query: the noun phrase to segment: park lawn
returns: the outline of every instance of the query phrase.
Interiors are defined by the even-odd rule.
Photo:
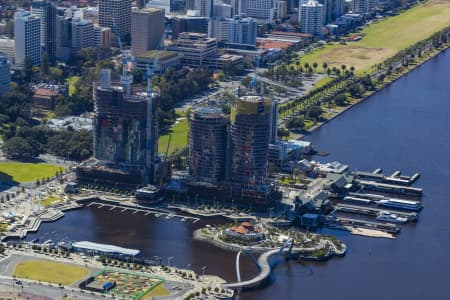
[[[318,88],[323,86],[332,81],[334,79],[330,77],[325,77],[321,79],[314,85],[314,88]]]
[[[51,177],[56,175],[57,171],[65,169],[61,167],[56,165],[41,163],[32,163],[0,162],[0,179],[7,181],[11,181],[21,183],[27,182],[31,182],[44,178]]]
[[[156,297],[169,296],[170,294],[169,290],[165,288],[163,283],[159,283],[156,287],[153,288],[141,297],[140,299],[142,299],[149,300],[154,298],[152,297]]]
[[[30,260],[18,264],[15,269],[14,274],[15,277],[40,281],[57,284],[70,285],[87,277],[90,273],[88,269],[83,267],[51,261],[43,260]]]
[[[348,67],[354,66],[357,73],[362,73],[368,70],[372,66],[382,62],[399,51],[413,45],[417,42],[425,39],[434,33],[450,25],[450,1],[446,0],[430,0],[403,12],[396,16],[389,17],[368,26],[361,32],[364,36],[359,42],[352,42],[346,45],[342,45],[337,43],[327,45],[317,50],[307,54],[301,58],[302,65],[306,62],[311,64],[315,62],[320,66],[326,61],[330,67],[334,66],[339,67],[344,64]]]
[[[158,145],[159,153],[165,153],[167,149],[167,145],[169,141],[169,136],[172,135],[168,153],[169,155],[175,152],[184,148],[188,145],[189,123],[188,119],[185,117],[179,117],[176,121],[167,131],[160,135]]]

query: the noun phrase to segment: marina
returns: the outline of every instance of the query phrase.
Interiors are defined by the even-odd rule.
[[[336,204],[334,207],[335,211],[342,212],[358,214],[372,216],[379,216],[381,213],[387,211],[381,209],[370,207],[366,207],[354,205],[342,204]],[[418,214],[414,212],[405,212],[393,211],[389,211],[389,212],[397,215],[403,217],[407,218],[407,222],[408,221],[414,222],[418,220]]]

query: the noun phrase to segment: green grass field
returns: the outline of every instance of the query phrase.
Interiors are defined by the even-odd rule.
[[[188,145],[189,123],[187,117],[179,117],[172,127],[162,134],[159,138],[158,148],[160,153],[165,153],[167,149],[167,145],[169,141],[169,136],[172,135],[168,153],[171,154],[179,150],[184,148]]]
[[[16,267],[14,273],[15,277],[34,280],[57,284],[70,285],[78,281],[83,279],[89,275],[89,270],[83,267],[67,264],[43,260],[31,260],[20,263]]]
[[[310,63],[317,62],[319,65],[319,70],[323,62],[327,62],[329,66],[334,66],[339,67],[344,63],[347,67],[354,66],[357,73],[362,73],[374,65],[380,63],[397,52],[410,46],[430,36],[434,33],[450,25],[450,0],[430,0],[425,3],[420,4],[396,16],[389,17],[366,27],[362,32],[364,36],[361,41],[348,43],[347,45],[341,45],[337,43],[331,44],[307,54],[301,58],[302,65],[306,62]]]
[[[160,283],[160,284],[153,288],[139,299],[152,300],[157,297],[168,296],[170,295],[170,292],[165,288],[163,283]]]
[[[20,183],[27,182],[32,182],[42,178],[51,177],[55,175],[58,170],[64,170],[60,166],[42,163],[20,163],[0,162],[0,179],[7,181],[11,181]]]

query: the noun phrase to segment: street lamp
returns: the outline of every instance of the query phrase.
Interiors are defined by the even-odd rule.
[[[170,262],[173,258],[174,257],[170,257],[166,260],[168,261],[167,266],[170,267]]]
[[[205,275],[206,266],[203,266],[202,268],[203,280]]]

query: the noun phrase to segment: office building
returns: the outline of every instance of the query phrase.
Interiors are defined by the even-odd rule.
[[[180,16],[176,16],[172,18],[172,39],[178,39],[180,33],[187,32],[208,34],[209,22],[209,18],[205,17],[196,17]]]
[[[309,0],[308,2],[300,6],[299,15],[300,31],[305,34],[309,34],[317,36],[321,36],[323,34],[322,29],[324,22],[324,6],[318,2],[313,0]]]
[[[10,90],[11,76],[10,64],[7,56],[1,53],[0,54],[0,95],[2,95],[6,93]]]
[[[319,3],[323,4],[324,8],[324,20],[325,24],[327,24],[331,23],[341,16],[344,15],[345,11],[345,0],[319,0]]]
[[[43,53],[46,53],[48,61],[52,64],[55,60],[56,56],[56,24],[57,10],[55,5],[51,1],[47,0],[34,0],[31,4],[31,14],[39,18],[40,20],[40,41]]]
[[[233,13],[233,9],[231,5],[229,4],[221,3],[217,3],[219,4],[214,4],[213,9],[213,17],[216,18],[232,18],[234,14]]]
[[[132,30],[131,35],[131,42],[133,55],[138,55],[160,47],[162,36],[163,38],[165,27],[165,19],[164,10],[156,8],[145,8],[147,9],[133,10],[132,15],[132,21],[131,26]]]
[[[213,8],[214,0],[195,0],[194,5],[194,9],[200,12],[200,16],[203,17],[207,17],[209,18],[213,16]]]
[[[81,49],[94,47],[94,27],[92,21],[89,20],[79,19],[72,20],[71,33],[72,42],[71,45],[71,51],[74,52],[81,50]]]
[[[131,18],[132,0],[98,0],[99,12],[99,25],[102,27],[107,27],[111,28],[114,35],[118,34],[123,41],[122,42],[130,41],[131,35],[130,37],[131,29]]]
[[[217,41],[229,46],[233,44],[235,45],[250,46],[255,47],[256,43],[257,25],[255,19],[251,18],[246,18],[239,16],[235,16],[234,18],[218,19],[212,20],[211,32],[211,36],[217,39]]]
[[[5,36],[0,36],[0,53],[2,53],[7,56],[8,60],[9,60],[10,64],[14,64],[14,63],[15,41]]]
[[[204,182],[216,184],[225,180],[228,176],[227,168],[229,164],[229,143],[228,139],[229,133],[229,119],[222,112],[220,108],[205,107],[194,110],[191,114],[190,120],[189,143],[189,173],[191,181],[200,182]]]
[[[172,15],[181,14],[185,14],[187,10],[187,0],[170,0],[170,14]]]
[[[19,69],[24,68],[25,60],[29,57],[33,66],[40,65],[41,57],[41,40],[40,35],[41,31],[40,29],[41,21],[37,16],[33,16],[29,11],[20,10],[15,13],[14,18],[15,47],[15,67]]]
[[[274,4],[275,4],[276,15],[278,19],[284,19],[288,17],[288,5],[287,1],[284,1],[276,0]]]
[[[183,64],[194,67],[204,67],[209,57],[214,56],[216,52],[217,48],[217,44],[216,39],[212,38],[208,38],[206,34],[184,32],[179,34],[179,37],[174,44],[168,47],[168,50],[170,50],[182,53],[184,55],[183,60]]]
[[[110,48],[112,44],[113,39],[113,35],[111,29],[106,27],[94,26],[94,47],[101,48]]]
[[[231,120],[231,148],[232,152],[231,167],[231,181],[240,185],[245,188],[255,188],[267,186],[267,171],[268,159],[269,141],[271,129],[272,100],[258,96],[244,96],[239,99],[232,111]]]
[[[247,0],[247,4],[246,15],[253,18],[257,19],[259,22],[264,23],[273,23],[274,15],[274,5],[273,0]]]
[[[371,13],[375,10],[377,2],[376,0],[353,0],[353,13],[362,14],[362,15]]]

